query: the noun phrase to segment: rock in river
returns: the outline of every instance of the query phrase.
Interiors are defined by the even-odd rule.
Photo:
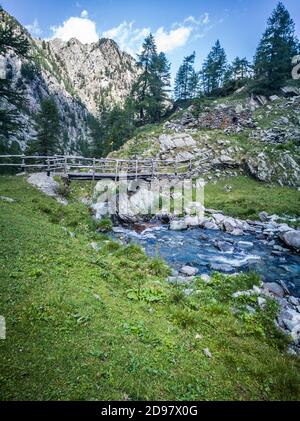
[[[180,273],[181,273],[187,276],[195,276],[197,274],[198,270],[199,269],[189,266],[185,266],[180,269]]]
[[[286,232],[282,233],[280,237],[286,245],[297,250],[300,250],[300,230],[293,230]]]
[[[278,297],[282,298],[285,296],[285,292],[281,285],[275,282],[269,282],[271,283],[266,283],[264,284],[264,288],[270,293]]]
[[[173,220],[175,221],[171,221],[170,226],[170,230],[176,231],[185,230],[187,229],[187,225],[185,221],[183,220],[181,221],[177,220]]]

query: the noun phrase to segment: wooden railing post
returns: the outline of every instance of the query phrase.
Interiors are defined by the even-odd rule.
[[[138,160],[136,160],[136,164],[135,175],[135,179],[137,182],[138,176]]]
[[[178,172],[177,163],[177,157],[175,158],[174,167],[174,173],[176,177]]]
[[[47,158],[47,176],[50,177],[50,171],[51,173],[50,164],[50,160],[51,159]]]
[[[67,174],[67,156],[65,156],[64,159],[64,173]]]
[[[93,158],[93,182],[95,179],[95,158]]]
[[[24,158],[22,159],[21,170],[22,172],[26,172],[26,168],[25,159]]]
[[[115,177],[115,181],[117,181],[118,177],[118,172],[119,164],[119,160],[116,161]]]

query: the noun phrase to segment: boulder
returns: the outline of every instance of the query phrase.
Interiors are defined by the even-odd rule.
[[[212,221],[209,220],[205,221],[203,225],[202,224],[203,228],[207,229],[216,230],[220,229],[219,228],[218,225],[217,225]]]
[[[191,227],[195,227],[199,226],[199,217],[197,216],[186,216],[184,220],[186,225]]]
[[[288,300],[292,305],[296,307],[300,304],[300,300],[298,298],[291,296],[288,298]]]
[[[285,244],[289,247],[296,250],[300,250],[300,230],[292,230],[280,234],[280,237]]]
[[[235,218],[227,217],[223,220],[223,226],[225,230],[225,231],[230,233],[234,231],[237,227],[236,221],[233,219]]]
[[[190,266],[185,266],[181,268],[179,272],[186,276],[194,276],[198,273],[198,269]]]
[[[200,277],[203,282],[207,284],[210,283],[211,279],[211,278],[210,276],[206,274],[202,274]]]
[[[269,219],[269,215],[265,212],[264,211],[259,213],[259,217],[261,222],[267,222]]]
[[[174,285],[188,285],[189,283],[189,279],[187,277],[181,276],[169,276],[167,280],[168,283]]]
[[[262,297],[258,297],[257,300],[258,305],[260,308],[264,308],[266,305],[266,299]]]
[[[227,273],[231,273],[234,272],[234,268],[231,266],[227,264],[212,263],[210,266],[210,268],[214,271]]]
[[[176,231],[185,230],[188,228],[188,227],[185,221],[183,220],[173,220],[175,221],[171,221],[170,226],[170,230]]]
[[[164,134],[159,137],[159,140],[161,152],[165,152],[178,148],[182,149],[187,148],[194,148],[197,146],[196,142],[191,136],[186,134],[187,133],[177,133],[179,134],[172,135],[168,135]]]
[[[279,284],[275,282],[270,282],[272,283],[265,283],[264,285],[264,289],[271,294],[278,297],[282,298],[285,296],[285,292],[283,288]]]
[[[8,203],[14,203],[15,201],[14,199],[4,196],[0,196],[0,200]]]
[[[243,230],[239,228],[235,228],[230,234],[234,236],[242,236],[244,234]]]
[[[221,251],[225,253],[231,253],[235,250],[234,249],[233,245],[225,241],[216,241],[215,244],[216,247]]]
[[[203,351],[204,355],[210,359],[212,358],[212,355],[208,348],[207,348],[203,349]]]
[[[219,213],[216,213],[212,215],[213,218],[217,224],[221,224],[224,221],[225,217],[224,215]]]
[[[223,164],[233,164],[235,162],[234,159],[233,160],[230,156],[226,155],[222,155],[219,157],[219,161]]]

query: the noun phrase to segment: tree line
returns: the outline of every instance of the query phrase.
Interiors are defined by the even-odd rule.
[[[248,83],[248,92],[269,95],[277,92],[282,87],[286,80],[291,78],[292,66],[292,58],[300,52],[300,45],[295,33],[295,25],[284,5],[280,1],[267,22],[267,27],[258,46],[252,63],[245,58],[236,57],[232,63],[228,63],[225,51],[218,39],[204,61],[201,71],[196,72],[194,68],[195,52],[185,58],[176,75],[174,96],[176,100],[186,100],[201,96],[216,97],[222,95],[227,95],[242,86]]]

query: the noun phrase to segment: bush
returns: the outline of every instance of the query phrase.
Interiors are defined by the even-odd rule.
[[[108,232],[112,230],[113,226],[112,221],[111,222],[110,218],[104,218],[98,222],[97,223],[97,228],[99,232]]]

